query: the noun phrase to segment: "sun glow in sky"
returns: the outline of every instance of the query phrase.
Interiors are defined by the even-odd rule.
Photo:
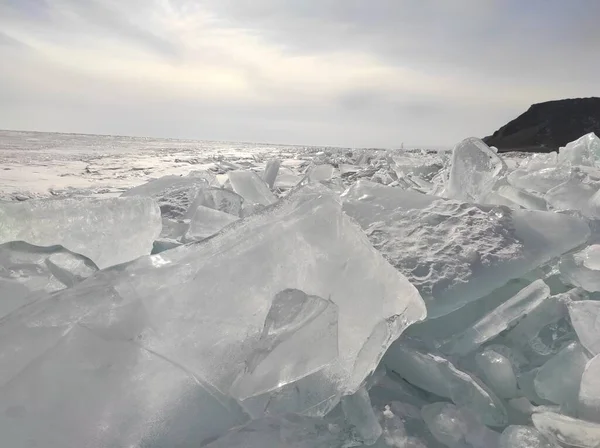
[[[452,0],[0,0],[0,128],[226,140],[353,146],[399,146],[403,141],[408,145],[450,146],[466,136],[486,136],[536,102],[562,98],[600,95],[600,49],[600,2],[593,0]]]

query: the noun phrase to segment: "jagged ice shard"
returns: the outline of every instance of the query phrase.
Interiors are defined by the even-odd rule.
[[[570,216],[547,212],[481,206],[384,186],[365,181],[359,181],[343,194],[344,211],[358,221],[375,247],[418,288],[427,304],[429,318],[442,316],[486,295],[507,282],[584,243],[590,235],[589,227],[583,220]]]
[[[507,170],[506,163],[482,141],[476,138],[469,138],[464,140],[454,148],[451,161],[448,184],[446,191],[447,196],[454,199],[472,202],[477,202],[493,189],[496,183]]]
[[[149,198],[131,197],[127,198],[97,199],[93,198],[73,198],[47,201],[37,200],[15,203],[0,203],[0,244],[13,241],[23,241],[33,245],[42,246],[61,245],[70,251],[80,254],[90,259],[101,269],[136,259],[151,252],[154,240],[158,237],[161,231],[161,217],[159,208],[155,201]]]
[[[328,403],[329,409],[344,395],[356,392],[376,366],[386,350],[408,325],[425,317],[425,307],[416,289],[376,252],[358,227],[342,213],[340,204],[323,187],[306,186],[282,202],[236,224],[211,239],[150,256],[99,273],[80,284],[8,316],[0,326],[0,431],[7,446],[23,446],[33,441],[48,448],[78,448],[93,440],[99,446],[172,446],[184,440],[209,440],[249,418],[238,403],[229,394],[241,389],[248,395],[294,382],[297,395],[308,394],[313,403]],[[268,358],[286,361],[285,346],[302,345],[307,324],[331,336],[333,303],[337,308],[337,352],[325,346],[326,356],[314,345],[316,362],[307,354],[305,363],[294,359],[284,376]],[[303,293],[281,301],[283,308],[298,310],[297,318],[282,320],[273,308],[275,298],[290,288]],[[256,381],[274,380],[265,384],[253,383],[249,358],[265,373]],[[305,413],[306,401],[296,400],[290,412]],[[274,341],[264,340],[274,333]]]

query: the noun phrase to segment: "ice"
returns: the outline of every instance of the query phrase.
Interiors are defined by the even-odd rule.
[[[589,421],[600,422],[600,355],[596,355],[593,359],[589,361],[585,368],[581,381],[578,404],[577,415],[578,417]]]
[[[594,166],[600,157],[600,139],[592,132],[591,132],[568,144],[559,150],[558,158],[558,162],[564,164]]]
[[[383,432],[371,405],[369,395],[365,388],[361,388],[355,394],[342,397],[341,404],[346,419],[355,429],[360,438],[367,446],[372,445],[379,439]]]
[[[184,238],[186,242],[202,240],[215,234],[228,225],[240,219],[236,216],[203,206],[198,206],[191,220],[187,231]]]
[[[228,175],[233,191],[243,197],[246,205],[251,206],[266,206],[274,203],[278,200],[269,189],[268,185],[255,173],[250,171],[235,170],[229,172]]]
[[[200,190],[209,186],[209,181],[202,177],[190,176],[192,177],[185,177],[170,175],[153,180],[124,192],[121,197],[149,197],[155,199],[159,205],[163,217],[175,220],[185,218],[190,218],[193,213],[192,205],[197,195]]]
[[[568,181],[572,175],[572,169],[564,166],[551,167],[532,172],[527,170],[519,169],[511,172],[507,177],[508,182],[515,187],[527,190],[532,190],[539,193],[546,193],[550,190]]]
[[[535,356],[543,357],[553,354],[553,346],[557,342],[554,340],[546,341],[542,336],[542,332],[547,326],[558,322],[568,316],[568,305],[572,302],[581,299],[584,292],[578,289],[574,289],[565,293],[552,296],[546,299],[537,307],[522,318],[515,328],[510,331],[505,339],[514,347],[518,347],[525,352],[532,358]]]
[[[485,423],[492,426],[501,426],[506,424],[506,411],[502,403],[494,393],[468,373],[460,370],[447,359],[440,355],[429,352],[406,340],[400,340],[393,344],[384,357],[384,362],[388,368],[396,373],[413,385],[444,398],[450,398],[456,404],[478,414]]]
[[[535,171],[550,167],[555,167],[558,163],[558,152],[551,152],[549,153],[536,153],[532,155],[526,160],[520,166],[530,171]]]
[[[479,423],[474,415],[467,411],[448,403],[436,403],[422,407],[421,413],[431,432],[438,441],[450,448],[497,448],[500,434],[491,430]]]
[[[98,270],[92,261],[80,255],[71,252],[60,246],[42,247],[32,245],[19,241],[0,244],[0,318],[22,306],[48,294],[70,287],[92,275]]]
[[[311,182],[327,182],[331,180],[333,176],[334,172],[334,167],[325,163],[324,165],[319,165],[311,167],[308,172],[308,176]]]
[[[507,170],[506,164],[482,141],[476,138],[468,138],[460,143],[454,148],[451,161],[448,184],[446,191],[448,197],[459,200],[474,202],[478,201],[493,189],[496,183]]]
[[[301,182],[303,178],[290,169],[282,166],[279,170],[278,175],[274,184],[274,188],[278,190],[285,191],[289,190],[297,186]]]
[[[582,288],[589,292],[600,292],[600,245],[591,245],[585,249],[574,254],[568,254],[561,259],[559,267],[562,276],[565,282]]]
[[[239,401],[278,389],[283,385],[288,384],[305,377],[331,364],[338,356],[338,307],[331,301],[315,296],[309,296],[298,290],[285,290],[275,296],[266,318],[264,327],[253,353],[246,359],[246,371],[232,385],[230,392]],[[318,346],[320,350],[313,350]]]
[[[538,197],[532,194],[510,185],[502,185],[497,190],[498,194],[508,199],[512,202],[524,208],[531,210],[547,211],[548,207],[546,200],[543,198]]]
[[[360,180],[343,195],[344,211],[358,221],[376,248],[418,288],[427,304],[429,318],[435,318],[449,313],[488,294],[497,288],[586,241],[590,234],[587,224],[578,218],[554,213],[479,206],[379,185]]]
[[[541,432],[549,436],[554,437],[559,441],[561,445],[568,447],[587,448],[598,448],[600,441],[600,424],[590,422],[551,412],[535,413],[532,417],[535,427]]]
[[[465,355],[477,349],[479,346],[495,337],[503,331],[512,327],[525,315],[540,305],[550,294],[550,289],[541,279],[534,282],[522,290],[509,300],[501,305],[485,316],[461,333],[455,336],[443,346],[442,350],[448,354]]]
[[[570,303],[568,309],[571,321],[574,328],[581,343],[588,351],[594,355],[600,354],[600,301],[582,301],[578,302]]]
[[[270,189],[272,189],[277,178],[281,163],[281,161],[277,159],[274,159],[267,162],[263,175],[263,179]]]
[[[559,445],[554,442],[536,429],[525,426],[510,426],[505,429],[500,438],[498,448],[559,448]]]
[[[97,199],[93,198],[73,198],[57,200],[33,200],[16,203],[0,203],[0,244],[12,241],[23,241],[36,246],[49,246],[60,245],[73,252],[89,258],[101,269],[136,259],[151,252],[154,240],[158,237],[161,231],[161,222],[160,211],[154,200],[147,198],[130,197],[126,198]]]
[[[580,344],[576,342],[572,342],[564,348],[541,367],[537,373],[534,383],[535,389],[539,396],[554,403],[565,407],[565,409],[574,410],[576,406],[581,378],[587,364],[590,359]]]
[[[410,324],[425,317],[425,307],[416,289],[374,250],[358,226],[343,214],[340,205],[325,188],[313,184],[295,192],[277,205],[244,220],[212,238],[199,243],[183,246],[107,270],[46,300],[34,304],[2,321],[0,332],[0,385],[11,385],[2,389],[0,427],[7,446],[24,446],[32,440],[48,448],[82,447],[97,439],[96,431],[104,427],[98,446],[153,446],[145,440],[158,440],[155,446],[175,446],[174,439],[202,441],[215,436],[247,417],[228,396],[236,380],[247,375],[245,362],[263,348],[265,322],[292,323],[298,330],[280,343],[294,345],[307,336],[303,315],[279,320],[267,319],[276,296],[292,288],[334,303],[338,309],[338,355],[324,368],[293,383],[278,385],[289,395],[280,399],[277,390],[265,400],[271,410],[271,401],[285,404],[287,412],[328,412],[338,399],[360,389],[366,377],[374,370],[388,347]],[[301,364],[291,355],[293,370],[280,379],[284,384],[308,373],[316,365],[311,358]],[[275,348],[263,361],[267,372],[272,361],[286,357]],[[317,347],[313,344],[309,352],[322,363],[328,346]],[[4,412],[20,404],[36,412]],[[269,377],[245,384],[258,390]],[[309,315],[320,319],[324,312]]]
[[[235,216],[241,217],[244,200],[240,195],[229,190],[218,188],[199,189],[198,195],[190,208],[189,216],[191,219],[199,206],[203,206]]]
[[[551,189],[546,193],[545,198],[550,205],[555,209],[560,210],[577,210],[586,216],[593,217],[594,215],[590,208],[590,201],[599,188],[598,184],[585,183],[583,176],[575,176],[565,182]]]
[[[244,427],[231,430],[228,434],[209,444],[203,448],[338,448],[343,448],[346,440],[345,436],[336,425],[328,424],[322,420],[293,415],[278,417],[267,417],[263,419],[253,421]]]
[[[499,398],[507,399],[516,397],[518,395],[517,386],[517,381],[511,361],[501,354],[489,348],[477,353],[475,359],[476,363],[481,372],[484,380]]]
[[[207,386],[181,367],[131,341],[106,338],[91,329],[76,324],[33,364],[26,367],[7,385],[0,389],[0,429],[3,445],[10,447],[41,446],[49,448],[79,448],[85,446],[109,447],[142,446],[153,447],[184,446],[194,439],[198,443],[219,435],[232,426],[242,424],[247,418],[235,403]]]

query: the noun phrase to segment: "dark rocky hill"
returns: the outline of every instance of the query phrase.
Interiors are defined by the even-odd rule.
[[[568,99],[546,102],[532,105],[526,112],[499,129],[494,134],[483,139],[488,145],[497,147],[500,152],[515,151],[542,152],[549,152],[558,150],[559,148],[589,132],[594,132],[600,137],[600,98],[596,97],[586,98]]]

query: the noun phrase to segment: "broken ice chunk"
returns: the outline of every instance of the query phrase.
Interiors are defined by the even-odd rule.
[[[545,196],[546,201],[555,209],[560,210],[579,210],[583,215],[593,217],[593,214],[590,209],[590,200],[598,190],[598,185],[594,185],[589,183],[584,183],[583,176],[574,176],[565,182],[549,190]]]
[[[569,304],[568,309],[572,324],[576,332],[580,342],[588,351],[594,355],[600,354],[600,301],[581,301]]]
[[[200,190],[209,186],[209,182],[201,177],[185,177],[170,175],[153,180],[124,192],[121,197],[147,197],[155,199],[159,206],[163,217],[174,219],[178,219],[190,217],[189,210],[197,195]]]
[[[44,247],[35,246],[21,241],[0,244],[0,318],[8,314],[12,311],[36,299],[41,295],[58,291],[76,284],[95,273],[98,269],[91,260],[67,250],[60,246]]]
[[[507,169],[506,165],[500,157],[496,154],[482,141],[476,138],[467,138],[454,147],[452,156],[448,184],[446,189],[447,197],[455,199],[476,202],[492,190],[497,182]]]
[[[8,447],[38,446],[48,448],[80,448],[86,446],[110,447],[143,446],[153,447],[186,446],[192,441],[198,443],[221,435],[231,427],[243,424],[248,418],[234,401],[222,395],[177,364],[164,357],[143,349],[133,341],[108,340],[79,325],[75,325],[52,349],[24,369],[11,382],[9,387],[0,388],[0,428],[3,444]]]
[[[559,267],[561,275],[566,282],[582,288],[590,292],[600,292],[600,245],[593,245],[577,253],[573,254],[569,254],[563,257],[560,262]]]
[[[271,416],[252,421],[243,427],[233,429],[217,440],[204,446],[204,448],[310,448],[341,448],[346,445],[346,434],[336,424],[330,424],[324,420],[295,415],[288,415],[279,417]]]
[[[552,338],[548,341],[542,337],[543,330],[548,326],[556,323],[568,316],[568,305],[572,302],[581,299],[585,292],[580,289],[573,289],[565,293],[549,297],[538,306],[521,319],[517,326],[509,332],[506,338],[513,346],[518,347],[529,355],[532,360],[537,357],[542,358],[556,353],[554,346],[560,344],[557,338]]]
[[[534,413],[532,419],[536,428],[541,432],[557,439],[563,445],[568,447],[589,448],[597,448],[600,440],[600,424],[589,422],[550,412]]]
[[[581,381],[579,393],[578,417],[589,421],[600,422],[600,355],[596,355],[586,366]]]
[[[230,390],[231,395],[240,400],[268,392],[300,379],[335,362],[338,355],[338,308],[334,303],[316,296],[309,296],[300,290],[286,290],[276,294],[266,318],[263,330],[254,352],[246,359],[246,371],[235,381]],[[314,350],[318,346],[320,350]]]
[[[336,197],[316,183],[298,190],[263,213],[245,219],[213,237],[199,243],[187,245],[106,270],[54,296],[11,314],[0,323],[0,384],[22,384],[21,391],[48,390],[46,394],[34,394],[36,406],[54,410],[49,425],[34,433],[46,442],[61,427],[59,448],[84,446],[80,436],[98,430],[101,419],[89,415],[108,415],[115,420],[108,428],[113,439],[98,446],[143,446],[143,440],[111,430],[141,420],[145,429],[154,427],[144,423],[162,419],[175,422],[184,417],[192,426],[199,420],[211,426],[215,396],[225,402],[234,381],[244,372],[246,360],[254,354],[276,294],[292,288],[332,301],[338,308],[338,356],[334,363],[277,390],[264,403],[263,409],[275,410],[274,401],[288,412],[327,413],[342,395],[356,392],[376,366],[392,341],[399,337],[408,325],[425,317],[425,307],[416,289],[379,255],[357,225],[343,213]],[[102,371],[125,377],[115,394],[104,393],[105,374],[88,375],[76,391],[84,400],[92,394],[99,412],[85,413],[87,419],[73,423],[71,414],[60,409],[82,408],[73,393],[54,393],[47,385],[59,378],[68,379],[73,365],[94,363],[94,349],[86,344],[67,361],[55,358],[54,348],[69,337],[77,344],[85,336],[72,330],[83,327],[107,343],[123,344],[128,350],[105,350],[105,366],[127,366]],[[113,397],[128,389],[139,390],[143,399],[153,400],[156,391],[164,387],[164,400],[156,400],[151,412],[137,405],[137,396],[122,395],[128,406]],[[176,370],[155,380],[143,357],[146,352]],[[34,360],[40,357],[54,365],[53,370],[44,371]],[[231,419],[217,416],[220,428],[230,426]],[[327,347],[313,346],[311,351],[317,359]],[[190,394],[185,382],[190,378],[199,395]],[[0,411],[3,437],[9,417]],[[196,411],[188,412],[188,406],[199,406],[205,414],[201,419]],[[377,352],[369,342],[373,334],[381,343]],[[22,394],[12,402],[27,403],[32,398]],[[34,425],[46,425],[45,420],[39,417]],[[288,393],[278,402],[277,392]],[[188,439],[200,443],[204,436]],[[205,398],[207,389],[216,393]],[[157,446],[177,446],[175,442]],[[383,333],[381,324],[389,326]]]
[[[200,190],[195,200],[190,208],[189,217],[191,218],[199,206],[203,206],[235,216],[240,217],[242,216],[242,208],[244,200],[241,196],[229,190],[218,188],[209,188]]]
[[[559,446],[546,436],[534,428],[526,426],[510,426],[505,429],[500,438],[498,448],[559,448]]]
[[[281,161],[277,159],[272,159],[267,162],[263,175],[263,179],[270,189],[272,189],[278,174],[281,163]]]
[[[550,289],[541,279],[534,282],[522,290],[512,298],[495,309],[463,332],[453,337],[442,347],[442,351],[448,354],[466,355],[471,352],[484,343],[492,339],[505,330],[512,327],[519,320],[525,315],[538,306],[550,295]]]
[[[535,191],[539,193],[546,193],[553,188],[568,181],[574,173],[569,167],[560,166],[547,168],[532,172],[527,170],[519,169],[511,172],[507,177],[507,181],[512,185],[518,188]]]
[[[341,404],[346,419],[355,429],[359,436],[366,445],[373,445],[379,438],[382,434],[382,429],[373,411],[368,393],[364,388],[360,388],[355,394],[342,397]]]
[[[326,182],[331,180],[333,176],[334,170],[334,166],[325,164],[323,165],[318,165],[313,167],[309,169],[308,175],[310,182]]]
[[[189,227],[185,235],[184,242],[197,241],[207,238],[215,234],[228,225],[240,219],[236,216],[203,206],[198,206],[195,213],[190,222]]]
[[[393,343],[384,358],[384,362],[389,369],[398,374],[412,384],[438,396],[452,399],[455,404],[466,408],[479,415],[486,424],[493,426],[501,426],[507,422],[506,411],[501,401],[494,394],[469,374],[458,369],[448,360],[439,355],[431,353],[417,347],[412,343],[404,340]]]
[[[535,390],[539,396],[556,404],[562,405],[569,410],[575,410],[582,375],[590,358],[585,352],[582,346],[575,341],[567,346],[542,366],[537,373],[534,382]]]
[[[302,178],[289,168],[281,167],[275,182],[274,187],[275,188],[282,191],[289,190],[297,186],[302,180]]]
[[[229,180],[233,191],[241,196],[248,205],[259,205],[266,206],[274,203],[278,200],[269,189],[266,183],[255,173],[251,171],[235,170],[228,173]]]
[[[377,249],[418,288],[427,303],[429,319],[443,316],[487,295],[510,280],[516,278],[559,255],[584,243],[590,235],[589,227],[581,219],[556,213],[522,210],[512,210],[502,207],[493,208],[468,204],[367,182],[359,181],[342,195],[344,211],[359,223]]]
[[[464,409],[460,409],[449,403],[440,403],[442,402],[429,405],[423,407],[421,411],[423,418],[427,424],[430,431],[439,442],[450,448],[494,448],[498,446],[498,442],[500,435],[479,423],[474,415]]]
[[[559,149],[558,162],[564,164],[591,166],[594,166],[596,161],[600,158],[600,139],[592,132],[583,136],[576,140],[569,143],[564,147]]]
[[[504,399],[513,398],[517,396],[517,381],[511,361],[502,355],[493,350],[488,348],[476,355],[475,358],[476,364],[483,374],[483,378],[486,384],[495,392],[497,396]]]
[[[497,193],[522,207],[531,210],[547,211],[548,207],[546,200],[524,191],[510,185],[502,185],[497,189]]]
[[[103,199],[89,198],[73,198],[57,200],[32,200],[24,202],[0,203],[0,244],[12,241],[22,241],[39,246],[61,245],[67,249],[91,259],[100,269],[129,261],[144,255],[150,254],[154,241],[161,232],[161,220],[160,211],[155,201],[149,198],[136,197]]]

